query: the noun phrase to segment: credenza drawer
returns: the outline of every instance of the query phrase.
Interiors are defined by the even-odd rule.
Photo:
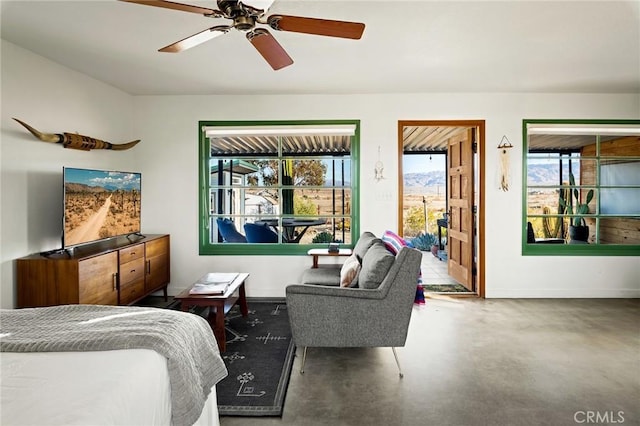
[[[119,269],[120,275],[120,283],[121,287],[126,284],[135,281],[140,280],[144,280],[145,264],[143,257],[135,260],[121,264]]]
[[[144,294],[144,279],[139,279],[139,280],[125,284],[126,285],[121,285],[119,294],[120,298],[119,303],[121,305],[127,305],[141,298]]]
[[[144,254],[144,244],[138,244],[133,246],[125,248],[119,250],[119,262],[121,265],[134,260],[137,259],[143,258]]]
[[[155,240],[150,241],[146,243],[146,257],[148,258],[169,253],[169,237],[167,236],[165,237],[159,238]]]

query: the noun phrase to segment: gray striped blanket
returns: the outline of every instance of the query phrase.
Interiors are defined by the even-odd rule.
[[[158,308],[128,307],[88,305],[65,305],[51,307],[8,310],[0,310],[0,352],[68,352],[128,349],[151,349],[166,357],[170,380],[172,411],[172,425],[191,425],[198,419],[212,386],[227,376],[227,370],[220,356],[215,338],[207,321],[197,315]]]

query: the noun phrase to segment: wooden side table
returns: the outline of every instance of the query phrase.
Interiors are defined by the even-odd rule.
[[[313,264],[312,268],[318,268],[318,261],[320,256],[350,256],[352,253],[352,249],[345,248],[341,248],[338,252],[329,252],[328,249],[312,249],[308,250],[307,254],[313,257]]]
[[[234,305],[238,305],[243,317],[248,317],[248,309],[244,284],[249,275],[248,273],[239,273],[235,280],[230,284],[226,292],[221,295],[195,295],[189,293],[192,286],[178,294],[175,299],[181,301],[181,311],[188,311],[193,306],[210,307],[208,320],[212,328],[221,352],[226,351],[226,338],[224,317]]]

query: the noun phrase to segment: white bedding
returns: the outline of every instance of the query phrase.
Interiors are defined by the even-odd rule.
[[[145,349],[132,349],[94,352],[68,352],[0,353],[0,425],[171,425],[171,397],[166,358],[151,350]],[[215,389],[214,385],[196,425],[201,426],[219,426]]]

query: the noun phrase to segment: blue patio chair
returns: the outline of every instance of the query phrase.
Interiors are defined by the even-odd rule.
[[[245,223],[244,228],[248,244],[249,243],[278,243],[278,234],[270,229],[269,225],[262,225],[251,223]]]
[[[246,237],[237,231],[235,224],[231,219],[225,218],[217,218],[217,222],[218,230],[223,239],[224,242],[231,243],[246,243],[247,241]]]

